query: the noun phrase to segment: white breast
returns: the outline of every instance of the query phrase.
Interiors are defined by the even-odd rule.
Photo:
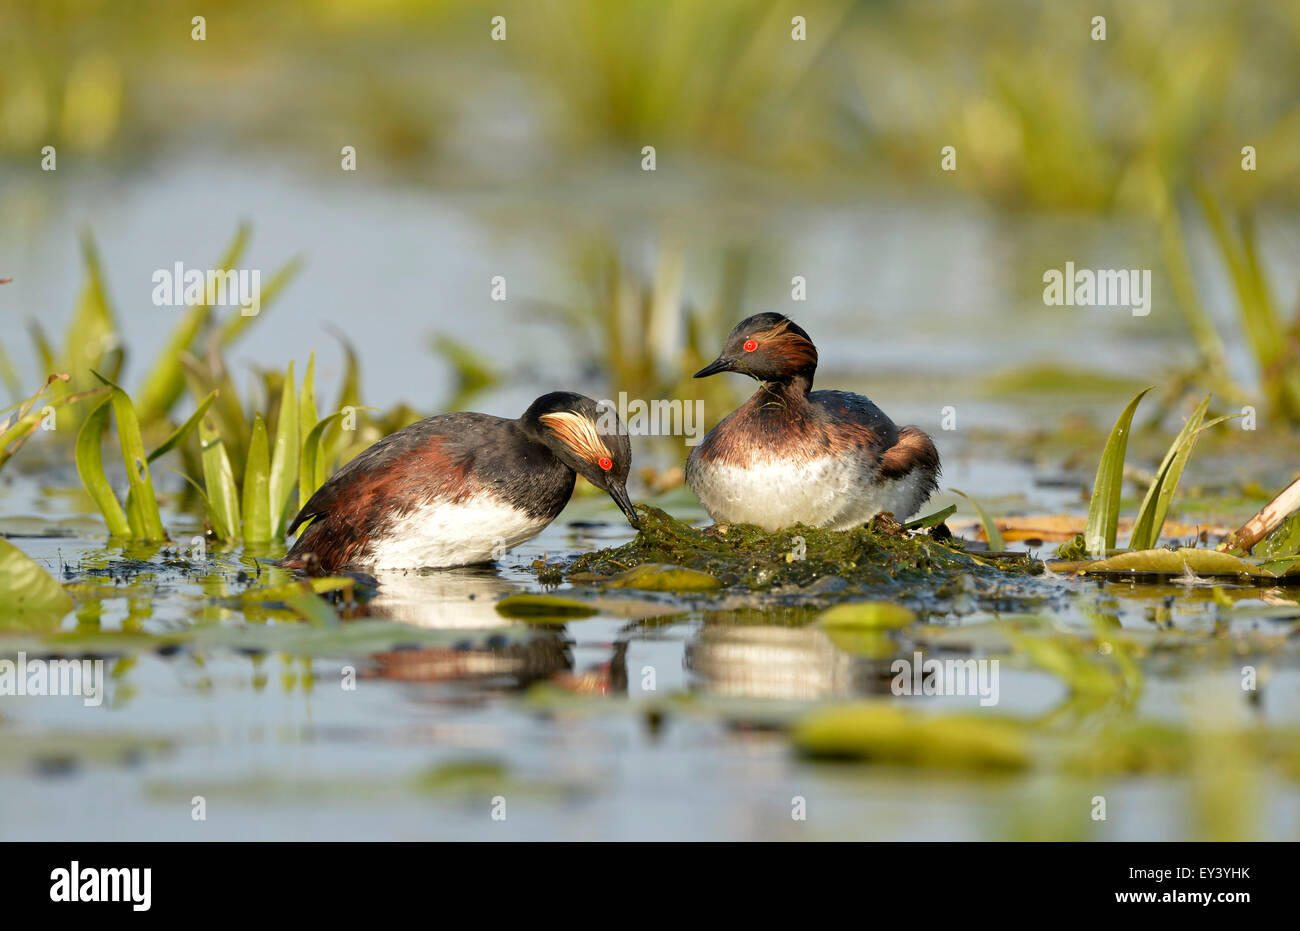
[[[914,514],[924,501],[921,476],[916,472],[897,480],[873,481],[870,469],[855,456],[837,458],[827,457],[796,464],[786,460],[757,460],[745,465],[694,462],[687,472],[688,483],[716,522],[755,524],[770,532],[796,524],[842,530],[863,524],[878,512],[891,511],[900,521]]]
[[[362,561],[379,569],[446,568],[487,562],[500,557],[511,547],[531,538],[547,526],[548,520],[536,518],[489,495],[481,495],[460,503],[434,501],[420,507],[389,525]]]

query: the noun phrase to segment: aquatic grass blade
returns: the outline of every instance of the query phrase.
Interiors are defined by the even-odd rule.
[[[49,387],[56,382],[68,382],[70,377],[66,374],[58,373],[51,375],[34,394],[22,401],[5,409],[1,414],[17,408],[13,416],[0,425],[0,469],[33,434],[39,427],[44,417],[43,410],[32,413],[36,403]],[[60,398],[51,399],[47,406],[56,410],[62,406],[84,398],[85,394],[73,396],[65,395]]]
[[[340,411],[350,408],[355,411],[360,408],[360,369],[356,350],[344,334],[336,330],[330,330],[341,343],[345,357],[345,370],[338,401],[334,408]],[[326,449],[331,460],[337,459],[343,452],[348,444],[345,431],[336,426],[330,430],[326,440]]]
[[[1104,556],[1107,551],[1114,548],[1116,539],[1123,478],[1123,470],[1133,416],[1141,400],[1152,388],[1148,387],[1137,394],[1125,408],[1115,423],[1105,445],[1094,482],[1084,536],[1086,549],[1090,554]]]
[[[242,507],[243,513],[243,538],[245,542],[262,543],[271,541],[272,522],[270,509],[269,464],[268,439],[266,426],[260,414],[255,416],[249,450],[244,470]]]
[[[309,356],[309,360],[304,372],[303,381],[298,395],[299,417],[300,432],[304,435],[314,427],[319,418],[315,395],[315,357],[313,351]]]
[[[99,508],[111,537],[130,538],[131,530],[126,515],[112,488],[103,468],[101,442],[110,411],[110,398],[106,397],[100,402],[86,419],[78,433],[75,451],[76,466],[85,488]]]
[[[949,505],[949,506],[931,514],[902,524],[904,530],[925,529],[936,527],[957,511],[957,505]]]
[[[1144,550],[1153,548],[1163,526],[1171,498],[1176,489],[1212,397],[1208,394],[1198,405],[1168,449],[1140,507],[1129,541],[1129,549]]]
[[[978,501],[963,492],[956,489],[949,489],[971,503],[983,525],[990,551],[1001,552],[1005,549],[1004,541],[995,521]]]
[[[315,361],[313,352],[309,356],[298,398],[299,415],[299,432],[302,439],[299,455],[298,496],[298,510],[304,507],[314,490],[314,456],[311,465],[308,461],[312,444],[310,438],[319,421],[315,397]]]
[[[181,360],[187,382],[196,400],[213,391],[219,392],[212,411],[221,435],[232,461],[241,463],[246,459],[250,433],[250,426],[240,402],[239,395],[220,357],[214,353],[210,355],[208,365],[189,353],[182,353]]]
[[[200,423],[200,439],[205,497],[214,531],[222,540],[231,541],[239,538],[241,523],[239,493],[231,463],[219,434],[205,420]]]
[[[133,404],[128,394],[109,379],[97,372],[92,373],[111,389],[110,398],[129,485],[126,510],[134,540],[144,542],[159,542],[167,540],[150,475],[140,426]]]
[[[342,411],[336,412],[317,422],[311,429],[303,443],[300,471],[299,499],[301,509],[320,486],[324,483],[327,458],[324,445],[324,434],[342,415]]]
[[[215,399],[218,393],[215,389],[207,395],[200,403],[193,414],[180,426],[161,444],[148,455],[148,461],[152,462],[173,449],[182,442],[187,435],[193,431]]]
[[[290,361],[283,383],[272,451],[269,481],[269,504],[272,521],[272,536],[276,538],[282,537],[288,520],[287,513],[291,491],[298,477],[300,452],[298,399],[293,365]]]
[[[66,334],[64,364],[58,367],[80,379],[88,370],[101,368],[102,363],[108,361],[111,349],[116,345],[118,329],[108,296],[102,265],[92,233],[85,231],[80,239],[86,278]],[[106,368],[108,379],[115,379],[118,373],[115,366]]]

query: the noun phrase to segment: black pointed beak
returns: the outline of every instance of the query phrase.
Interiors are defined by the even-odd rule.
[[[693,378],[700,378],[710,376],[731,369],[731,360],[721,357],[717,359],[694,374]]]
[[[610,483],[607,489],[608,493],[624,514],[633,528],[638,528],[638,519],[633,505],[624,485]]]

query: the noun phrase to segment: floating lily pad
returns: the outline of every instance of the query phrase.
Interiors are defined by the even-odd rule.
[[[850,627],[828,627],[825,632],[826,636],[836,648],[846,653],[871,659],[884,659],[898,655],[900,645],[886,631],[877,629],[862,629]]]
[[[607,581],[606,585],[640,590],[678,592],[711,590],[721,587],[721,582],[708,573],[675,565],[646,563],[635,567]]]
[[[562,623],[565,619],[590,616],[598,613],[598,608],[577,599],[548,594],[520,593],[505,597],[496,603],[497,611],[506,617],[544,623],[549,622]]]
[[[1029,742],[1024,726],[1012,720],[977,714],[921,714],[882,702],[861,702],[814,711],[797,724],[793,733],[794,744],[802,754],[815,758],[857,760],[900,765],[987,770],[1019,770],[1030,766]]]
[[[1273,577],[1271,573],[1234,555],[1213,550],[1190,548],[1180,548],[1176,550],[1161,549],[1145,550],[1125,553],[1087,564],[1080,570],[1087,573],[1104,572],[1142,572],[1166,575],[1181,575],[1190,572],[1207,576],[1232,576]]]
[[[821,627],[845,629],[880,630],[895,629],[905,627],[917,619],[915,613],[905,607],[889,602],[873,601],[869,602],[849,602],[838,604],[820,615],[817,622]]]

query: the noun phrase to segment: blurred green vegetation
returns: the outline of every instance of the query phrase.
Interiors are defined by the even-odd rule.
[[[472,0],[268,3],[241,0],[205,4],[206,40],[192,40],[191,11],[160,0],[131,3],[5,0],[0,6],[0,153],[29,160],[46,144],[134,160],[179,141],[275,142],[308,150],[341,137],[402,170],[440,179],[479,177],[496,170],[502,117],[509,117],[513,155],[543,173],[580,173],[600,151],[635,167],[641,145],[655,144],[665,162],[722,161],[811,181],[831,179],[888,190],[901,183],[934,189],[941,146],[956,145],[959,165],[943,184],[1010,206],[1148,210],[1166,190],[1201,178],[1235,209],[1267,201],[1297,204],[1300,157],[1300,5],[1269,0],[1148,0],[1144,2],[866,2],[806,0],[796,5],[737,0],[542,0],[504,0],[489,9]],[[1258,171],[1239,170],[1243,145],[1257,147]],[[506,41],[490,41],[491,19],[506,17]],[[792,41],[791,18],[805,17],[807,40]],[[1106,16],[1106,41],[1093,41],[1092,18]]]

